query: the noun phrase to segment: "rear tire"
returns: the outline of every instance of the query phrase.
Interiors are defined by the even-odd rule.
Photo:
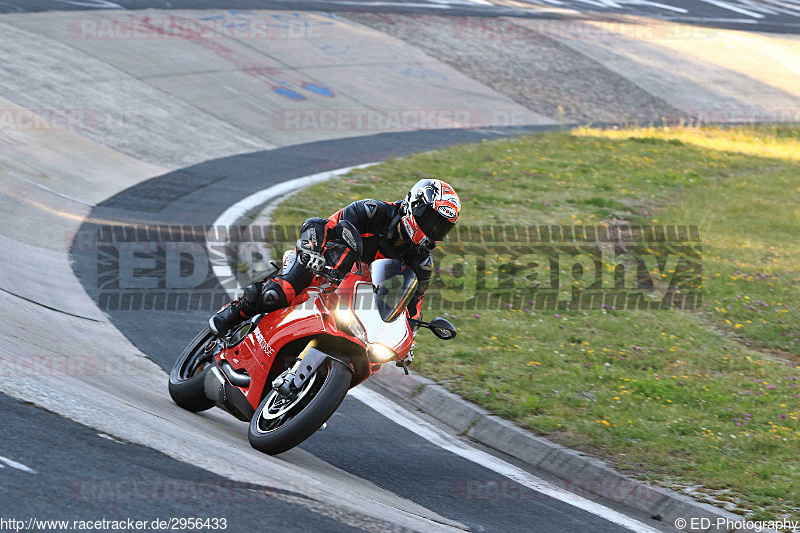
[[[206,397],[204,389],[204,380],[207,373],[212,368],[210,364],[213,360],[213,354],[204,354],[204,347],[215,338],[207,326],[192,340],[175,363],[171,371],[169,379],[169,393],[175,403],[184,409],[194,412],[200,412],[214,407],[215,403]]]
[[[271,420],[264,418],[264,410],[275,409],[277,391],[273,390],[268,393],[259,405],[250,422],[248,433],[248,438],[252,447],[266,454],[275,455],[282,453],[300,444],[320,428],[338,408],[349,390],[352,380],[352,372],[340,362],[327,358],[307,384],[308,390],[300,392],[304,396],[282,416]]]

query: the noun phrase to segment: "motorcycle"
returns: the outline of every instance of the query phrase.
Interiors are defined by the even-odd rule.
[[[192,340],[175,363],[169,378],[169,392],[176,405],[193,412],[201,412],[216,406],[249,423],[248,438],[253,448],[271,455],[280,454],[300,444],[323,426],[341,404],[349,389],[362,383],[380,369],[383,364],[394,361],[408,374],[406,356],[413,350],[414,330],[428,327],[439,339],[448,340],[456,337],[456,328],[448,321],[440,317],[428,322],[409,319],[407,306],[416,289],[417,279],[411,268],[395,259],[379,259],[366,266],[359,259],[344,277],[327,264],[309,286],[298,294],[290,306],[267,314],[258,315],[234,328],[223,339],[217,339],[207,327]],[[360,256],[361,246],[353,227],[348,233],[348,246]]]

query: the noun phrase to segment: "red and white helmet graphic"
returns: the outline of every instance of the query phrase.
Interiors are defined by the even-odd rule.
[[[401,222],[406,234],[413,244],[431,249],[448,234],[458,221],[461,206],[459,197],[451,185],[441,180],[435,179],[424,179],[417,182],[403,201],[403,213]]]

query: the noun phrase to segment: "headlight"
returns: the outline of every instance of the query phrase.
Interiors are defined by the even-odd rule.
[[[334,310],[334,316],[337,327],[341,330],[357,338],[366,344],[367,340],[366,333],[361,323],[352,311],[348,308],[338,308]]]
[[[371,362],[378,363],[384,363],[397,357],[397,355],[395,351],[381,344],[376,343],[368,344],[368,356]]]

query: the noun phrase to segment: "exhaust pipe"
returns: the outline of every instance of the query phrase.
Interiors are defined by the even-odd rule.
[[[240,390],[230,384],[226,378],[226,374],[216,366],[212,366],[207,372],[204,379],[204,392],[207,398],[214,402],[216,406],[228,412],[237,418],[244,421],[249,421],[254,414],[254,410]],[[249,381],[249,376],[243,375],[230,368],[233,374],[241,383],[241,378],[245,377]]]
[[[224,360],[219,362],[219,367],[231,384],[240,387],[248,387],[251,381],[250,376],[244,373],[236,371],[228,361]]]
[[[204,391],[206,396],[209,400],[214,401],[217,406],[221,406],[225,404],[224,384],[226,383],[225,378],[217,366],[212,366],[210,370],[206,373],[204,380]]]

